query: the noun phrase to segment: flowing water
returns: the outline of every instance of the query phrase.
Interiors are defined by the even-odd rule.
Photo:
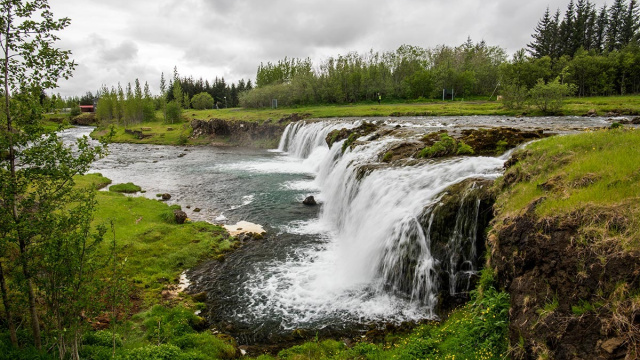
[[[171,193],[171,203],[181,204],[191,218],[216,222],[245,220],[263,225],[269,232],[264,240],[252,242],[228,256],[224,262],[210,261],[188,273],[194,290],[208,293],[208,317],[212,324],[239,337],[241,343],[264,342],[297,329],[336,331],[366,323],[414,321],[435,318],[439,288],[443,287],[452,295],[461,290],[459,285],[477,271],[476,226],[480,202],[463,195],[445,243],[446,255],[433,256],[434,231],[432,227],[444,189],[466,179],[493,179],[500,175],[506,157],[461,157],[401,167],[382,166],[372,171],[367,166],[379,164],[380,154],[398,139],[384,138],[342,151],[341,142],[329,149],[324,140],[330,130],[358,126],[360,120],[300,122],[287,126],[277,150],[268,151],[237,148],[194,147],[187,148],[151,145],[115,144],[110,146],[111,155],[95,163],[92,171],[100,172],[117,183],[132,181],[146,190],[145,196],[152,198],[158,193]],[[376,119],[381,124],[431,131],[443,128],[467,128],[479,125],[492,126],[517,125],[523,120],[495,117],[412,119]],[[602,126],[604,119],[540,118],[517,127],[550,129],[560,132],[591,126]],[[89,133],[87,129],[77,128],[65,131],[62,136],[71,139]],[[321,205],[317,207],[306,207],[300,203],[307,195],[314,195]],[[200,212],[191,211],[196,207],[204,209]]]

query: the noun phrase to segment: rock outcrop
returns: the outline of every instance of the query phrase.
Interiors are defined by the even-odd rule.
[[[201,137],[209,137],[215,142],[226,142],[232,145],[263,147],[271,148],[276,147],[282,133],[286,124],[265,122],[264,123],[241,121],[229,121],[221,119],[203,120],[196,119],[191,121],[191,126],[193,129],[192,137],[196,138]]]

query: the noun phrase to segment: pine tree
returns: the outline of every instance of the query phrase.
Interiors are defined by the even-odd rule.
[[[574,12],[575,6],[573,0],[571,0],[568,5],[564,18],[560,25],[559,29],[560,43],[560,54],[565,55],[572,55],[573,50],[575,26],[575,16]]]
[[[548,6],[543,16],[539,21],[532,36],[534,40],[527,45],[529,53],[536,58],[540,58],[547,55],[551,56],[552,54],[554,35],[552,31],[552,21]],[[469,37],[468,41],[470,41]]]
[[[601,9],[597,18],[595,26],[596,28],[594,38],[594,49],[599,53],[605,50],[606,42],[607,38],[606,37],[608,29],[608,10],[606,5],[603,5]]]
[[[615,0],[614,3],[609,10],[609,21],[607,31],[607,45],[606,47],[608,51],[618,50],[622,47],[621,44],[621,30],[623,25],[624,19],[625,7],[624,0]]]
[[[620,32],[620,46],[623,47],[630,43],[636,34],[638,30],[639,26],[638,11],[638,5],[636,0],[630,0],[627,10],[623,17],[622,24],[622,28]]]

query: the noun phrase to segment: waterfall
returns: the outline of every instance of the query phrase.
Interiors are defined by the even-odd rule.
[[[342,128],[344,124],[318,122],[309,124],[299,123],[288,126],[281,140],[280,150],[301,158],[307,157],[318,147],[325,148],[325,154],[318,164],[316,180],[320,189],[318,196],[323,204],[319,222],[326,228],[331,229],[333,241],[332,271],[325,271],[316,281],[321,285],[349,289],[366,286],[377,294],[393,294],[425,308],[429,317],[434,315],[440,289],[453,295],[468,289],[470,275],[477,271],[477,223],[481,201],[470,195],[477,186],[473,185],[464,190],[454,218],[443,224],[441,197],[446,189],[466,179],[477,178],[492,179],[500,174],[504,159],[489,157],[459,157],[436,161],[428,161],[415,166],[375,168],[380,154],[398,139],[384,138],[357,146],[342,153],[341,142],[335,143],[329,151],[324,140],[331,129]]]

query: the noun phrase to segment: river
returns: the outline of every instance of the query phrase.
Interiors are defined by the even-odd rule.
[[[111,144],[109,155],[93,164],[91,172],[100,172],[115,183],[132,182],[146,190],[143,196],[155,199],[157,194],[168,193],[172,196],[169,202],[181,205],[191,219],[222,223],[245,220],[264,226],[268,233],[264,240],[252,242],[228,256],[224,262],[209,261],[188,273],[195,290],[208,292],[208,319],[217,329],[232,333],[243,343],[277,341],[278,334],[290,334],[295,330],[334,332],[357,328],[364,324],[411,321],[436,318],[438,270],[444,260],[431,256],[429,231],[420,218],[428,206],[437,206],[439,194],[449,186],[469,178],[493,179],[500,175],[506,157],[458,157],[442,161],[431,161],[412,166],[380,168],[363,177],[358,171],[359,166],[378,163],[378,155],[397,138],[384,139],[359,146],[342,154],[339,143],[329,149],[324,141],[329,130],[355,126],[365,119],[335,119],[316,122],[294,124],[288,127],[277,150],[210,147],[185,147],[127,144]],[[486,126],[505,126],[565,133],[609,124],[602,118],[549,118],[521,119],[502,117],[421,118],[367,119],[389,128],[406,128],[418,134],[447,128],[453,130]],[[89,134],[91,128],[72,128],[60,134],[67,141]],[[475,263],[451,273],[452,278],[476,271],[479,266]],[[313,194],[320,203],[317,207],[304,206],[301,200]],[[403,269],[402,260],[409,256],[415,258],[410,269]]]

